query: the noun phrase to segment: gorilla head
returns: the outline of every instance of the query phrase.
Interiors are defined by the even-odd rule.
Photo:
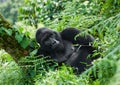
[[[45,50],[50,52],[51,51],[63,50],[64,49],[62,41],[60,34],[47,28],[41,28],[37,30],[36,34],[36,38],[37,42],[42,46],[40,47],[45,49]]]

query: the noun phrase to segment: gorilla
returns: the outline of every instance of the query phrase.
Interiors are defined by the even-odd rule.
[[[97,58],[91,56],[94,52],[95,48],[91,45],[89,44],[92,44],[94,40],[93,36],[92,36],[88,34],[84,36],[79,36],[77,37],[75,36],[81,33],[81,31],[75,28],[67,28],[60,32],[57,32],[47,28],[39,28],[36,33],[36,41],[40,44],[40,48],[38,50],[37,55],[51,56],[49,57],[54,60],[60,65],[63,63],[65,63],[65,64],[70,66],[76,69],[77,69],[77,73],[80,73],[84,71],[89,67],[91,66],[91,62],[95,59]],[[74,38],[76,37],[76,39]]]

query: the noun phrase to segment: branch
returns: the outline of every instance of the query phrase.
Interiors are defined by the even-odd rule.
[[[0,14],[0,48],[4,49],[4,50],[10,54],[17,63],[19,62],[17,61],[19,61],[21,57],[26,57],[24,56],[28,55],[28,51],[29,47],[25,48],[21,47],[20,43],[18,43],[18,42],[15,38],[15,34],[19,32],[14,30],[16,29],[13,29],[12,25]],[[9,34],[9,33],[11,30],[12,32]],[[25,35],[24,37],[26,37]]]
[[[11,28],[12,28],[12,24],[7,21],[0,12],[0,27]]]

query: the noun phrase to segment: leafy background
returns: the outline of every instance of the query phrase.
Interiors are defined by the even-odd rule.
[[[19,61],[20,65],[17,64],[12,58],[12,56],[5,52],[4,49],[0,48],[0,85],[120,85],[120,73],[119,75],[120,68],[119,64],[120,64],[120,13],[120,0],[0,0],[1,5],[0,6],[0,12],[7,20],[13,24],[14,28],[14,30],[8,29],[6,30],[3,26],[2,28],[0,23],[0,35],[4,35],[6,33],[10,36],[12,36],[12,33],[15,32],[15,38],[20,45],[21,47],[26,48],[29,44],[35,50],[31,50],[29,55]],[[36,29],[43,26],[51,28],[51,29],[59,32],[67,27],[75,27],[81,30],[85,30],[83,32],[92,34],[95,38],[94,46],[98,47],[99,52],[97,52],[103,56],[99,59],[93,62],[93,66],[81,74],[79,75],[74,75],[73,69],[70,67],[64,65],[57,70],[54,68],[58,65],[57,64],[51,60],[47,60],[47,56],[46,58],[35,56],[38,46],[34,38]],[[92,71],[94,74],[94,76],[98,75],[97,79],[96,80],[92,80],[88,77]],[[55,64],[51,66],[51,62]],[[97,54],[96,52],[95,55]]]

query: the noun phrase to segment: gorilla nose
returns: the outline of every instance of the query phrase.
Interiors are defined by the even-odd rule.
[[[55,40],[54,39],[53,44],[59,44],[59,41]]]
[[[59,44],[59,41],[55,39],[52,39],[52,44],[57,44],[55,45]]]

